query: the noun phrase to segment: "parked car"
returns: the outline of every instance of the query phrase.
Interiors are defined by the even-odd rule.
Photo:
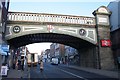
[[[52,58],[51,63],[51,64],[58,65],[58,58]]]

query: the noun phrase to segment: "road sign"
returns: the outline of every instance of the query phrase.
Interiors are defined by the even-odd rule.
[[[7,76],[7,72],[8,68],[7,66],[1,66],[1,75],[3,76]]]
[[[111,46],[111,42],[108,38],[108,40],[103,39],[102,41],[101,39],[101,46],[104,47],[110,47]]]

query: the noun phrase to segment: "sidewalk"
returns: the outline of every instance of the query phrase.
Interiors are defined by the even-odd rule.
[[[7,79],[12,78],[22,78],[20,77],[24,78],[28,78],[29,76],[29,75],[28,71],[17,70],[15,69],[10,69],[8,72],[8,73],[7,77],[2,77],[5,78],[9,78]]]
[[[102,70],[90,68],[85,68],[77,66],[69,65],[60,64],[60,66],[63,66],[76,69],[81,70],[88,72],[89,72],[101,75],[106,76],[111,78],[115,78],[120,79],[119,74],[120,76],[120,71],[118,72],[119,71],[114,71]]]
[[[21,78],[23,73],[23,71],[14,69],[10,69],[8,72],[8,74],[7,78]]]
[[[20,77],[25,78],[29,78],[29,71],[30,71],[28,67],[27,67],[23,69],[25,70],[24,71],[11,68],[12,69],[9,69],[7,77],[2,77],[5,78],[9,78],[7,79],[12,78],[22,78]]]

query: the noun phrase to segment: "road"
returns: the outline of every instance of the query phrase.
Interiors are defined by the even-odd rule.
[[[30,78],[34,78],[39,79],[39,78],[44,79],[59,79],[57,78],[62,79],[69,79],[74,80],[72,79],[77,80],[75,79],[80,80],[110,80],[110,78],[108,78],[108,77],[96,74],[87,72],[80,70],[75,69],[66,67],[65,66],[57,65],[52,65],[48,63],[44,63],[44,70],[41,72],[39,67],[41,66],[37,65],[37,67],[31,67],[30,70],[29,74]],[[111,80],[113,80],[112,78]]]

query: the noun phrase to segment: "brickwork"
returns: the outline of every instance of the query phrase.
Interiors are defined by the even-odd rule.
[[[99,52],[100,56],[100,60],[101,64],[99,65],[101,65],[101,69],[114,69],[114,61],[112,52],[111,47],[101,47],[101,43],[99,42],[100,43],[99,46],[100,54]],[[98,25],[98,31],[99,37],[99,41],[102,39],[110,39],[110,30],[109,26],[106,26]]]
[[[95,48],[98,46],[93,46],[87,45],[90,47],[88,48],[81,49],[79,50],[80,56],[80,66],[85,67],[97,68],[98,69],[99,68],[107,70],[113,70],[115,68],[114,63],[113,55],[112,52],[111,47],[102,47],[100,41],[102,39],[110,39],[110,31],[109,26],[98,25],[98,29],[99,39],[99,43],[98,41],[99,45],[99,49]]]
[[[85,48],[81,50],[79,50],[80,56],[80,64],[82,67],[86,67],[97,68],[96,65],[97,67],[96,60],[96,53],[95,46],[91,46],[87,45],[91,48]]]
[[[97,10],[96,9],[93,13],[94,17],[95,15],[96,21],[96,30],[98,34],[97,33],[98,41],[98,55],[100,56],[98,56],[100,63],[99,61],[100,64],[99,65],[101,69],[105,69],[110,70],[115,68],[113,54],[112,53],[111,46],[107,46],[107,45],[106,41],[104,44],[105,44],[104,48],[102,45],[101,47],[101,40],[100,42],[101,38],[103,40],[107,40],[105,39],[110,40],[110,26],[109,17],[111,14],[111,12],[104,6],[99,7]]]
[[[111,47],[103,47],[101,46],[101,42],[99,42],[99,51],[100,59],[100,63],[101,69],[114,69],[114,61],[112,52]],[[101,25],[97,25],[98,31],[99,41],[102,39],[109,39],[110,41],[110,25],[106,25],[103,23],[102,25],[100,24]],[[108,14],[107,16],[109,16]],[[104,14],[103,13],[103,15],[104,15]]]

